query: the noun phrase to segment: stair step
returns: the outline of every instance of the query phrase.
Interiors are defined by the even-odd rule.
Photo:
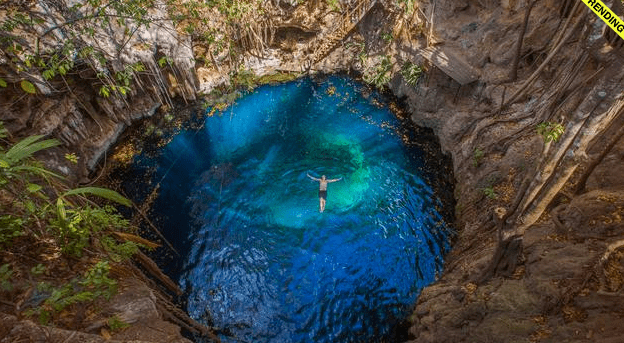
[[[366,15],[376,2],[376,0],[361,0],[353,10],[345,14],[340,22],[334,30],[321,39],[317,40],[313,43],[313,53],[311,54],[309,59],[315,64],[319,62],[336,48],[340,42],[344,40],[347,35],[363,18]]]

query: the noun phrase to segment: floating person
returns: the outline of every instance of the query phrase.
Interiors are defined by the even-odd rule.
[[[322,175],[321,179],[316,178],[309,175],[309,173],[306,173],[308,177],[315,181],[317,181],[320,183],[319,188],[319,199],[320,205],[319,203],[320,213],[324,212],[326,202],[327,194],[327,187],[328,183],[340,181],[343,178],[341,177],[337,179],[326,179],[326,175]]]

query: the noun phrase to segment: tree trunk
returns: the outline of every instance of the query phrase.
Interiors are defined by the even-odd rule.
[[[499,242],[491,262],[478,281],[483,282],[494,276],[508,276],[512,274],[522,253],[522,238],[526,230],[537,221],[551,202],[570,178],[580,163],[579,156],[584,156],[592,138],[601,136],[624,108],[624,99],[616,100],[606,112],[592,116],[593,111],[601,104],[603,99],[597,94],[606,88],[604,84],[598,84],[588,95],[586,99],[573,114],[572,121],[567,127],[559,142],[546,144],[543,149],[542,158],[536,173],[528,173],[510,211],[500,218],[499,233]],[[611,86],[620,84],[618,80],[610,84]]]
[[[604,159],[609,153],[617,143],[624,135],[624,125],[619,128],[615,134],[613,134],[606,146],[602,150],[590,163],[586,168],[584,172],[577,183],[572,193],[574,194],[578,194],[582,193],[585,189],[587,180],[594,170]]]

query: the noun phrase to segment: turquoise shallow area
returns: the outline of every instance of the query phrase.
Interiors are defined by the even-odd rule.
[[[380,341],[408,314],[420,290],[432,281],[441,268],[443,254],[448,248],[449,227],[435,208],[442,206],[420,172],[423,168],[422,153],[403,144],[401,122],[383,105],[384,99],[351,79],[336,76],[317,81],[305,79],[276,86],[264,86],[238,100],[236,104],[223,112],[207,118],[202,130],[181,132],[153,158],[143,157],[136,163],[156,168],[155,180],[161,180],[160,195],[153,208],[162,214],[160,224],[183,255],[183,264],[176,274],[187,297],[187,309],[192,317],[221,330],[224,342],[359,342]],[[329,185],[326,212],[318,213],[318,183],[306,178],[306,174],[344,179]]]

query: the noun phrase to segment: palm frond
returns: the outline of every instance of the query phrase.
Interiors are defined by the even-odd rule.
[[[13,165],[31,156],[38,151],[60,145],[59,141],[55,139],[50,139],[38,141],[44,137],[43,135],[34,135],[26,138],[17,143],[7,151],[4,155],[6,161]]]
[[[29,172],[32,174],[38,175],[43,177],[50,176],[61,179],[63,179],[63,176],[55,173],[46,169],[41,167],[31,166],[18,166],[11,169],[16,172],[23,171]]]
[[[106,188],[94,187],[83,187],[81,188],[76,188],[66,192],[61,196],[64,197],[74,195],[86,195],[88,194],[93,195],[107,199],[129,207],[132,207],[132,202],[128,199],[117,192]]]

